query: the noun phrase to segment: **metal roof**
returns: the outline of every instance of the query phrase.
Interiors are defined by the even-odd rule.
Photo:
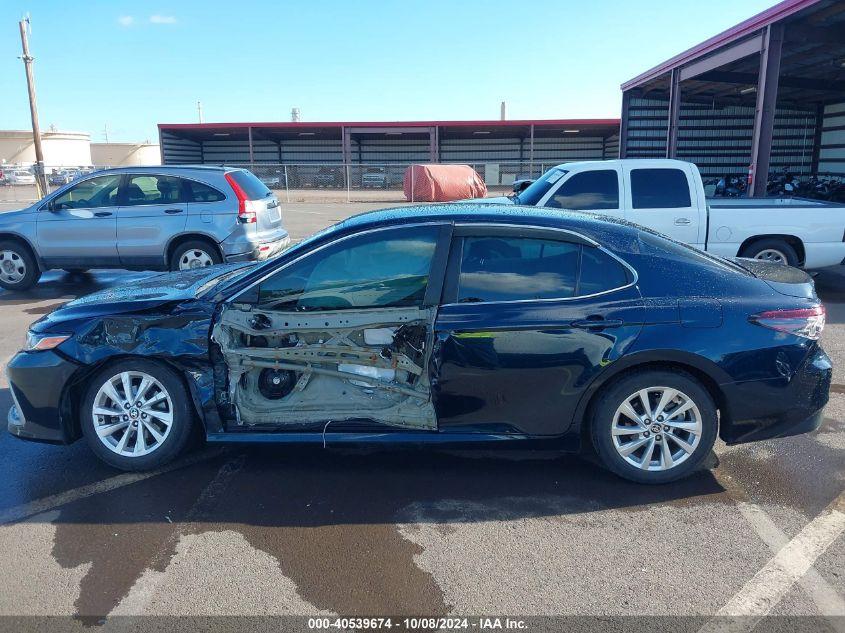
[[[159,129],[201,130],[206,129],[210,130],[224,128],[276,128],[293,130],[297,129],[350,127],[373,128],[418,127],[488,127],[492,128],[538,126],[618,126],[621,121],[617,118],[612,119],[547,119],[525,120],[453,120],[373,122],[235,122],[205,123],[158,123]]]
[[[784,0],[776,5],[705,41],[679,54],[632,79],[622,84],[621,89],[625,91],[639,86],[651,80],[695,59],[701,58],[728,44],[735,42],[765,27],[825,1],[823,0]]]

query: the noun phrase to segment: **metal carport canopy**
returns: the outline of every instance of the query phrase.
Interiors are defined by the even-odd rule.
[[[680,54],[623,84],[623,107],[620,146],[623,155],[627,154],[628,105],[631,95],[668,94],[669,112],[666,131],[666,155],[673,158],[677,153],[681,95],[684,103],[711,102],[752,106],[755,112],[749,171],[757,176],[748,193],[755,195],[765,195],[771,155],[775,113],[779,103],[821,111],[825,104],[845,102],[845,0],[786,0]]]

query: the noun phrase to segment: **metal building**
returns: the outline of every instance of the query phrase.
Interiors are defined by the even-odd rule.
[[[518,176],[537,175],[550,165],[576,160],[614,158],[618,156],[619,119],[557,120],[367,122],[318,123],[306,122],[170,124],[158,124],[163,164],[207,163],[241,164],[255,166],[284,165],[315,169],[319,166],[376,166],[397,172],[412,163],[466,163],[481,167],[488,180],[504,185]]]
[[[621,157],[675,157],[696,163],[706,178],[753,174],[749,195],[765,195],[770,173],[785,169],[796,175],[845,176],[845,0],[785,0],[775,6],[682,53],[622,85],[623,96],[620,150]]]

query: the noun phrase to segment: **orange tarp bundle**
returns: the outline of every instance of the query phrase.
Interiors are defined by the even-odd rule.
[[[403,181],[405,198],[410,202],[444,202],[474,198],[487,197],[487,187],[477,172],[470,165],[440,164],[419,164],[412,165],[405,170]]]

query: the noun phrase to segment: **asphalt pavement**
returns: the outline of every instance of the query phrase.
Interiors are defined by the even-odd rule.
[[[161,472],[122,474],[100,463],[82,442],[62,447],[27,443],[0,432],[0,615],[66,615],[84,629],[124,615],[443,615],[694,616],[694,631],[720,624],[712,616],[743,615],[739,630],[765,630],[760,616],[795,616],[815,629],[845,631],[845,274],[825,270],[816,282],[829,314],[822,342],[835,363],[835,382],[823,427],[813,434],[734,447],[717,444],[709,468],[682,482],[648,488],[622,481],[581,457],[549,454],[395,450],[365,451],[262,447],[198,447]],[[71,298],[100,288],[127,283],[148,273],[97,271],[85,275],[48,272],[35,290],[25,294],[0,293],[0,361],[6,361],[20,347],[28,324]],[[287,206],[284,215],[295,240],[360,209],[359,204]],[[10,399],[6,379],[0,377],[0,413],[4,418]]]

